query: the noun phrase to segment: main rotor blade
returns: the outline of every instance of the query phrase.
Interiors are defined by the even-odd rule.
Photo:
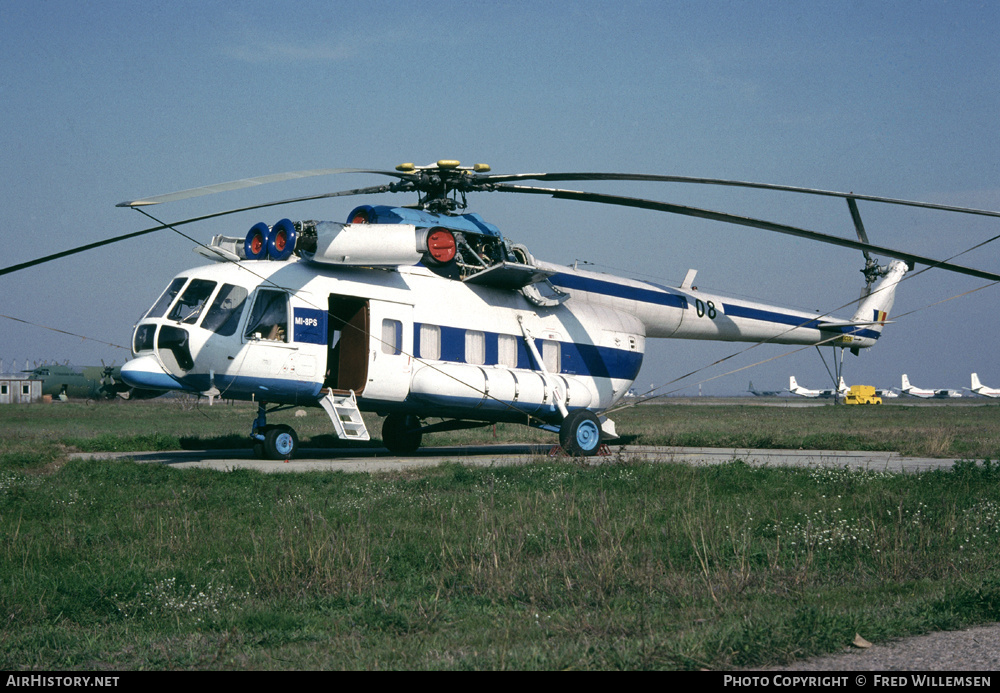
[[[116,207],[135,207],[152,205],[222,192],[235,190],[265,184],[310,177],[350,173],[365,173],[383,175],[404,179],[411,179],[412,175],[393,171],[347,168],[337,169],[319,169],[280,173],[210,185],[118,203]]]
[[[57,259],[144,235],[153,232],[237,213],[297,202],[344,196],[389,192],[389,186],[383,185],[351,190],[302,197],[266,203],[224,211],[161,225],[142,230],[91,243],[64,251],[0,269],[0,276],[43,264]]]
[[[849,248],[870,251],[878,254],[903,260],[910,264],[923,264],[992,281],[1000,281],[1000,274],[993,273],[867,243],[763,220],[720,212],[645,199],[569,190],[500,184],[495,187],[495,191],[547,195],[560,199],[586,201],[667,212],[767,230]]]
[[[868,243],[869,241],[856,202],[855,198],[847,198],[847,202],[858,237],[861,242]],[[866,261],[871,261],[871,257],[867,250],[862,251]]]
[[[855,199],[848,197],[847,201],[849,208],[856,230],[859,240],[865,243],[869,242]]]
[[[525,180],[554,181],[574,181],[609,180],[683,183],[752,188],[869,201],[890,204],[994,217],[1000,217],[1000,211],[996,211],[945,205],[901,199],[801,187],[733,180],[680,176],[649,174],[581,172],[562,173],[482,174],[476,177],[476,181],[488,183],[500,183]]]

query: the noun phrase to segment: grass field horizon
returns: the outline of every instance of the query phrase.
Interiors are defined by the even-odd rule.
[[[825,450],[893,451],[906,456],[963,459],[995,458],[1000,450],[1000,404],[986,400],[941,404],[893,404],[871,407],[842,405],[796,406],[796,400],[781,406],[762,405],[756,398],[721,398],[719,404],[703,404],[709,398],[668,398],[655,403],[626,408],[612,413],[620,438],[616,444],[702,447]],[[256,405],[245,402],[220,402],[208,407],[207,401],[177,398],[130,402],[122,400],[41,404],[0,408],[0,431],[7,456],[24,455],[27,460],[58,457],[68,451],[140,451],[183,449],[252,449],[248,436]],[[268,416],[271,423],[287,423],[295,428],[304,447],[327,448],[351,446],[380,447],[381,420],[373,414],[364,414],[373,441],[345,444],[332,434],[330,421],[321,409],[300,407]],[[491,427],[428,435],[424,439],[424,446],[478,444],[498,442],[558,443],[556,435],[519,424],[498,424]]]
[[[0,664],[5,670],[266,669],[727,669],[778,664],[847,647],[858,633],[871,642],[1000,620],[1000,571],[994,558],[1000,531],[1000,406],[876,407],[642,406],[614,416],[626,444],[886,450],[967,460],[950,470],[909,474],[833,469],[754,468],[737,461],[715,467],[541,459],[520,467],[478,469],[456,463],[410,472],[271,475],[251,470],[180,470],[132,461],[69,461],[69,451],[198,449],[246,446],[252,406],[161,401],[0,407]],[[530,441],[552,443],[554,436],[517,425],[430,436],[427,445]],[[320,409],[274,415],[297,428],[305,446],[335,445]]]

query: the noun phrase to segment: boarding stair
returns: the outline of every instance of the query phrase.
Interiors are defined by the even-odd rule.
[[[331,390],[324,390],[324,395],[319,402],[329,415],[339,439],[367,441],[370,437],[358,406],[354,391],[338,392]]]

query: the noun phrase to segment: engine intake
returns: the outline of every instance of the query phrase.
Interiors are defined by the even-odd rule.
[[[268,252],[268,247],[271,232],[269,227],[264,222],[260,222],[251,227],[246,237],[243,248],[243,258],[251,260],[259,260],[266,259]]]

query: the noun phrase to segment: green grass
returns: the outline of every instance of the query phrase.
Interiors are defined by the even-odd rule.
[[[774,407],[744,405],[720,406],[684,406],[666,405],[644,406],[622,411],[614,417],[627,443],[686,446],[894,451],[910,456],[931,457],[997,457],[1000,452],[1000,405],[971,403],[952,406],[902,405],[862,406]]]
[[[219,443],[246,434],[248,408],[188,409],[168,403],[0,408],[0,667],[7,669],[726,669],[779,663],[848,646],[857,632],[871,641],[1000,620],[1000,571],[994,557],[1000,534],[1000,466],[962,462],[952,471],[915,474],[755,468],[736,462],[716,467],[611,463],[596,466],[546,460],[520,467],[480,469],[453,464],[417,472],[382,474],[315,473],[267,475],[251,471],[178,470],[123,461],[65,461],[68,448]],[[617,421],[640,444],[706,431],[708,441],[772,436],[790,445],[811,435],[826,441],[859,414],[823,406],[827,418],[741,418],[745,407],[727,408],[728,427],[718,425],[710,407],[642,407]],[[989,438],[998,407],[934,407],[956,445],[962,442],[961,422],[972,416]],[[878,429],[926,428],[933,439],[933,417],[919,420],[900,410],[901,420],[879,419]],[[329,434],[312,410],[305,420],[289,418],[308,441]],[[444,440],[492,440],[492,428],[444,436]],[[498,439],[512,438],[525,429],[497,426]]]
[[[613,414],[623,444],[629,445],[894,451],[911,456],[985,459],[1000,457],[1000,405],[971,402],[941,406],[917,405],[782,407],[744,405],[690,406],[671,404],[647,405],[625,409]],[[24,454],[27,466],[42,451],[44,457],[52,457],[54,445],[84,451],[138,451],[180,449],[251,449],[248,435],[256,407],[249,403],[218,403],[214,406],[183,399],[130,402],[64,403],[0,408],[0,437],[5,443],[0,455]],[[555,435],[516,424],[500,424],[490,427],[425,436],[424,445],[454,445],[500,442],[557,443]],[[323,410],[301,408],[268,416],[271,423],[288,423],[296,429],[304,446],[322,448],[346,445],[332,436],[330,423]],[[380,421],[376,416],[365,414],[373,439],[369,447],[379,447]]]

